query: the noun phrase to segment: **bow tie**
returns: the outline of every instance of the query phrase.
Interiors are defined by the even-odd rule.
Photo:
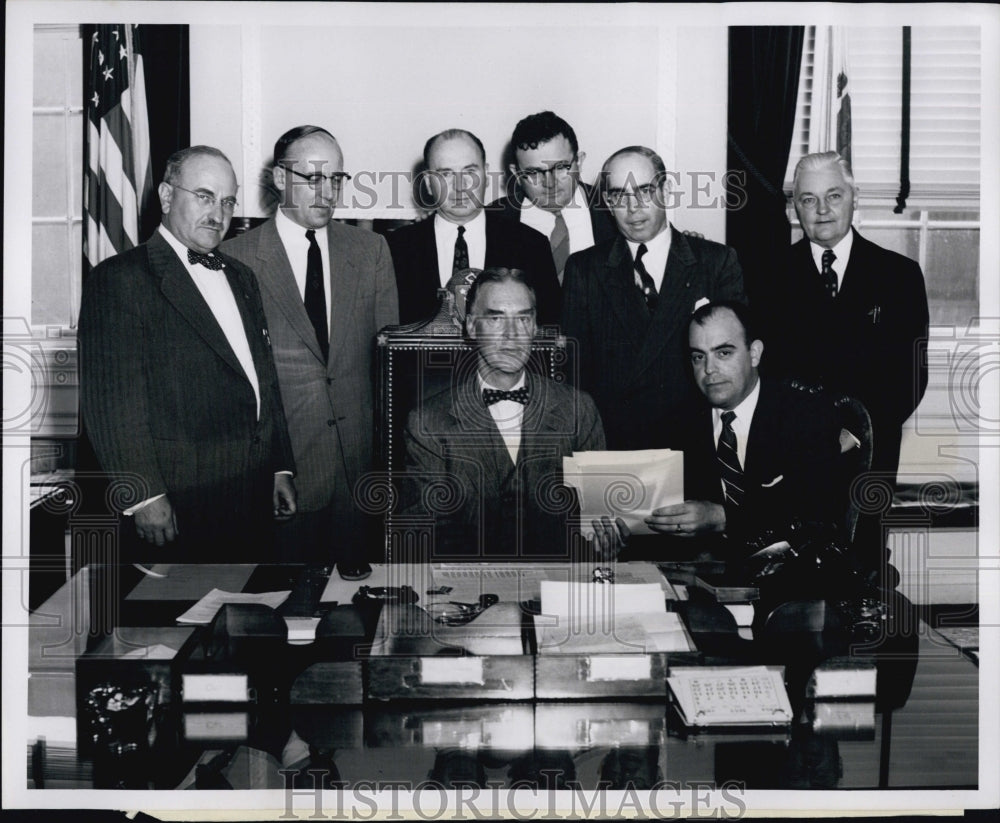
[[[188,249],[187,254],[188,262],[193,265],[199,264],[211,270],[217,271],[224,268],[224,262],[213,254],[204,254]]]
[[[483,388],[483,398],[486,405],[489,406],[505,400],[510,400],[525,406],[528,402],[529,392],[526,385],[512,391],[498,390],[487,388]]]

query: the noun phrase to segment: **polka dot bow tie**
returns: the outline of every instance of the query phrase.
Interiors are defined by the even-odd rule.
[[[489,406],[505,400],[510,400],[518,403],[524,405],[528,404],[529,392],[526,385],[512,391],[498,390],[487,388],[483,388],[483,398],[486,405]]]
[[[193,265],[199,264],[211,270],[217,271],[224,268],[224,262],[213,254],[203,254],[189,249],[187,255],[189,263]]]

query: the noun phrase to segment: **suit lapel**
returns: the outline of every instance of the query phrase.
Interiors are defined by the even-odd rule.
[[[285,249],[273,219],[262,226],[256,257],[258,264],[255,268],[255,272],[262,287],[272,303],[284,314],[290,326],[316,358],[322,362],[322,355],[313,326],[307,314]]]
[[[744,472],[748,479],[748,490],[774,478],[770,476],[769,466],[773,464],[775,453],[774,446],[781,434],[774,429],[780,424],[781,417],[773,387],[765,381],[761,381],[759,397],[752,421],[746,451]]]
[[[599,279],[600,288],[609,313],[615,317],[623,337],[637,347],[645,331],[645,324],[636,322],[638,309],[645,312],[638,290],[634,288],[633,262],[626,240],[620,235],[611,247],[604,265],[604,270]]]
[[[223,331],[203,296],[172,248],[159,233],[155,232],[147,244],[151,272],[160,280],[160,289],[164,296],[178,312],[228,365],[240,374],[244,372]],[[237,304],[243,303],[240,293],[237,297]],[[230,275],[228,265],[226,271],[227,279]]]
[[[330,328],[330,355],[328,368],[333,368],[335,353],[343,348],[346,344],[349,333],[354,324],[354,309],[362,283],[356,264],[345,253],[343,244],[337,242],[335,236],[338,232],[338,225],[331,223],[328,227],[328,251],[330,270],[331,307]]]
[[[671,227],[671,243],[656,310],[652,317],[635,365],[634,374],[641,374],[650,363],[658,359],[667,346],[675,346],[675,338],[679,333],[687,331],[686,316],[693,309],[690,287],[695,274],[695,257],[684,235]]]
[[[478,377],[474,374],[458,385],[453,393],[451,412],[459,439],[467,443],[471,440],[474,445],[472,451],[483,471],[483,479],[491,488],[484,491],[484,497],[499,497],[502,488],[514,467],[491,414],[480,397]]]

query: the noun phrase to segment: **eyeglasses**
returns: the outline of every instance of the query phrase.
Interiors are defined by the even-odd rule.
[[[209,192],[191,190],[175,184],[169,184],[174,188],[191,194],[197,198],[205,208],[214,208],[217,203],[221,203],[223,210],[232,213],[238,205],[238,200],[234,197],[227,197],[220,200]]]
[[[820,198],[814,195],[803,195],[796,199],[796,203],[802,208],[809,211],[813,211],[817,209],[819,205]],[[829,207],[837,207],[843,202],[845,195],[841,192],[831,192],[822,198],[825,205]]]
[[[350,174],[343,172],[335,172],[329,175],[325,175],[318,172],[307,174],[285,167],[287,171],[296,176],[306,180],[308,185],[312,188],[317,190],[321,188],[324,181],[329,181],[333,189],[338,190],[342,188],[345,182],[353,179]]]
[[[515,314],[499,314],[477,315],[474,316],[476,322],[483,324],[484,328],[492,332],[497,332],[507,327],[507,323],[512,323],[517,331],[524,331],[530,328],[531,324],[535,322],[536,316],[535,310]]]
[[[661,187],[654,183],[649,183],[630,190],[618,189],[605,192],[605,199],[609,206],[614,207],[621,207],[626,205],[629,199],[634,199],[638,204],[647,205],[652,202],[658,195]]]
[[[561,162],[547,168],[529,168],[520,170],[519,174],[534,184],[538,184],[550,174],[558,181],[563,181],[570,177],[575,161],[569,162]]]

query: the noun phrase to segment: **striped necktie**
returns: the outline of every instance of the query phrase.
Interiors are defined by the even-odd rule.
[[[822,266],[821,275],[823,280],[823,284],[828,296],[832,299],[837,296],[838,288],[838,278],[836,273],[832,267],[833,262],[837,259],[835,254],[831,249],[827,249],[823,252],[821,260]]]
[[[733,411],[726,411],[721,415],[722,428],[717,447],[717,454],[721,477],[724,487],[726,502],[738,507],[742,504],[744,493],[744,474],[739,460],[737,448],[737,439],[732,424],[736,416]]]

